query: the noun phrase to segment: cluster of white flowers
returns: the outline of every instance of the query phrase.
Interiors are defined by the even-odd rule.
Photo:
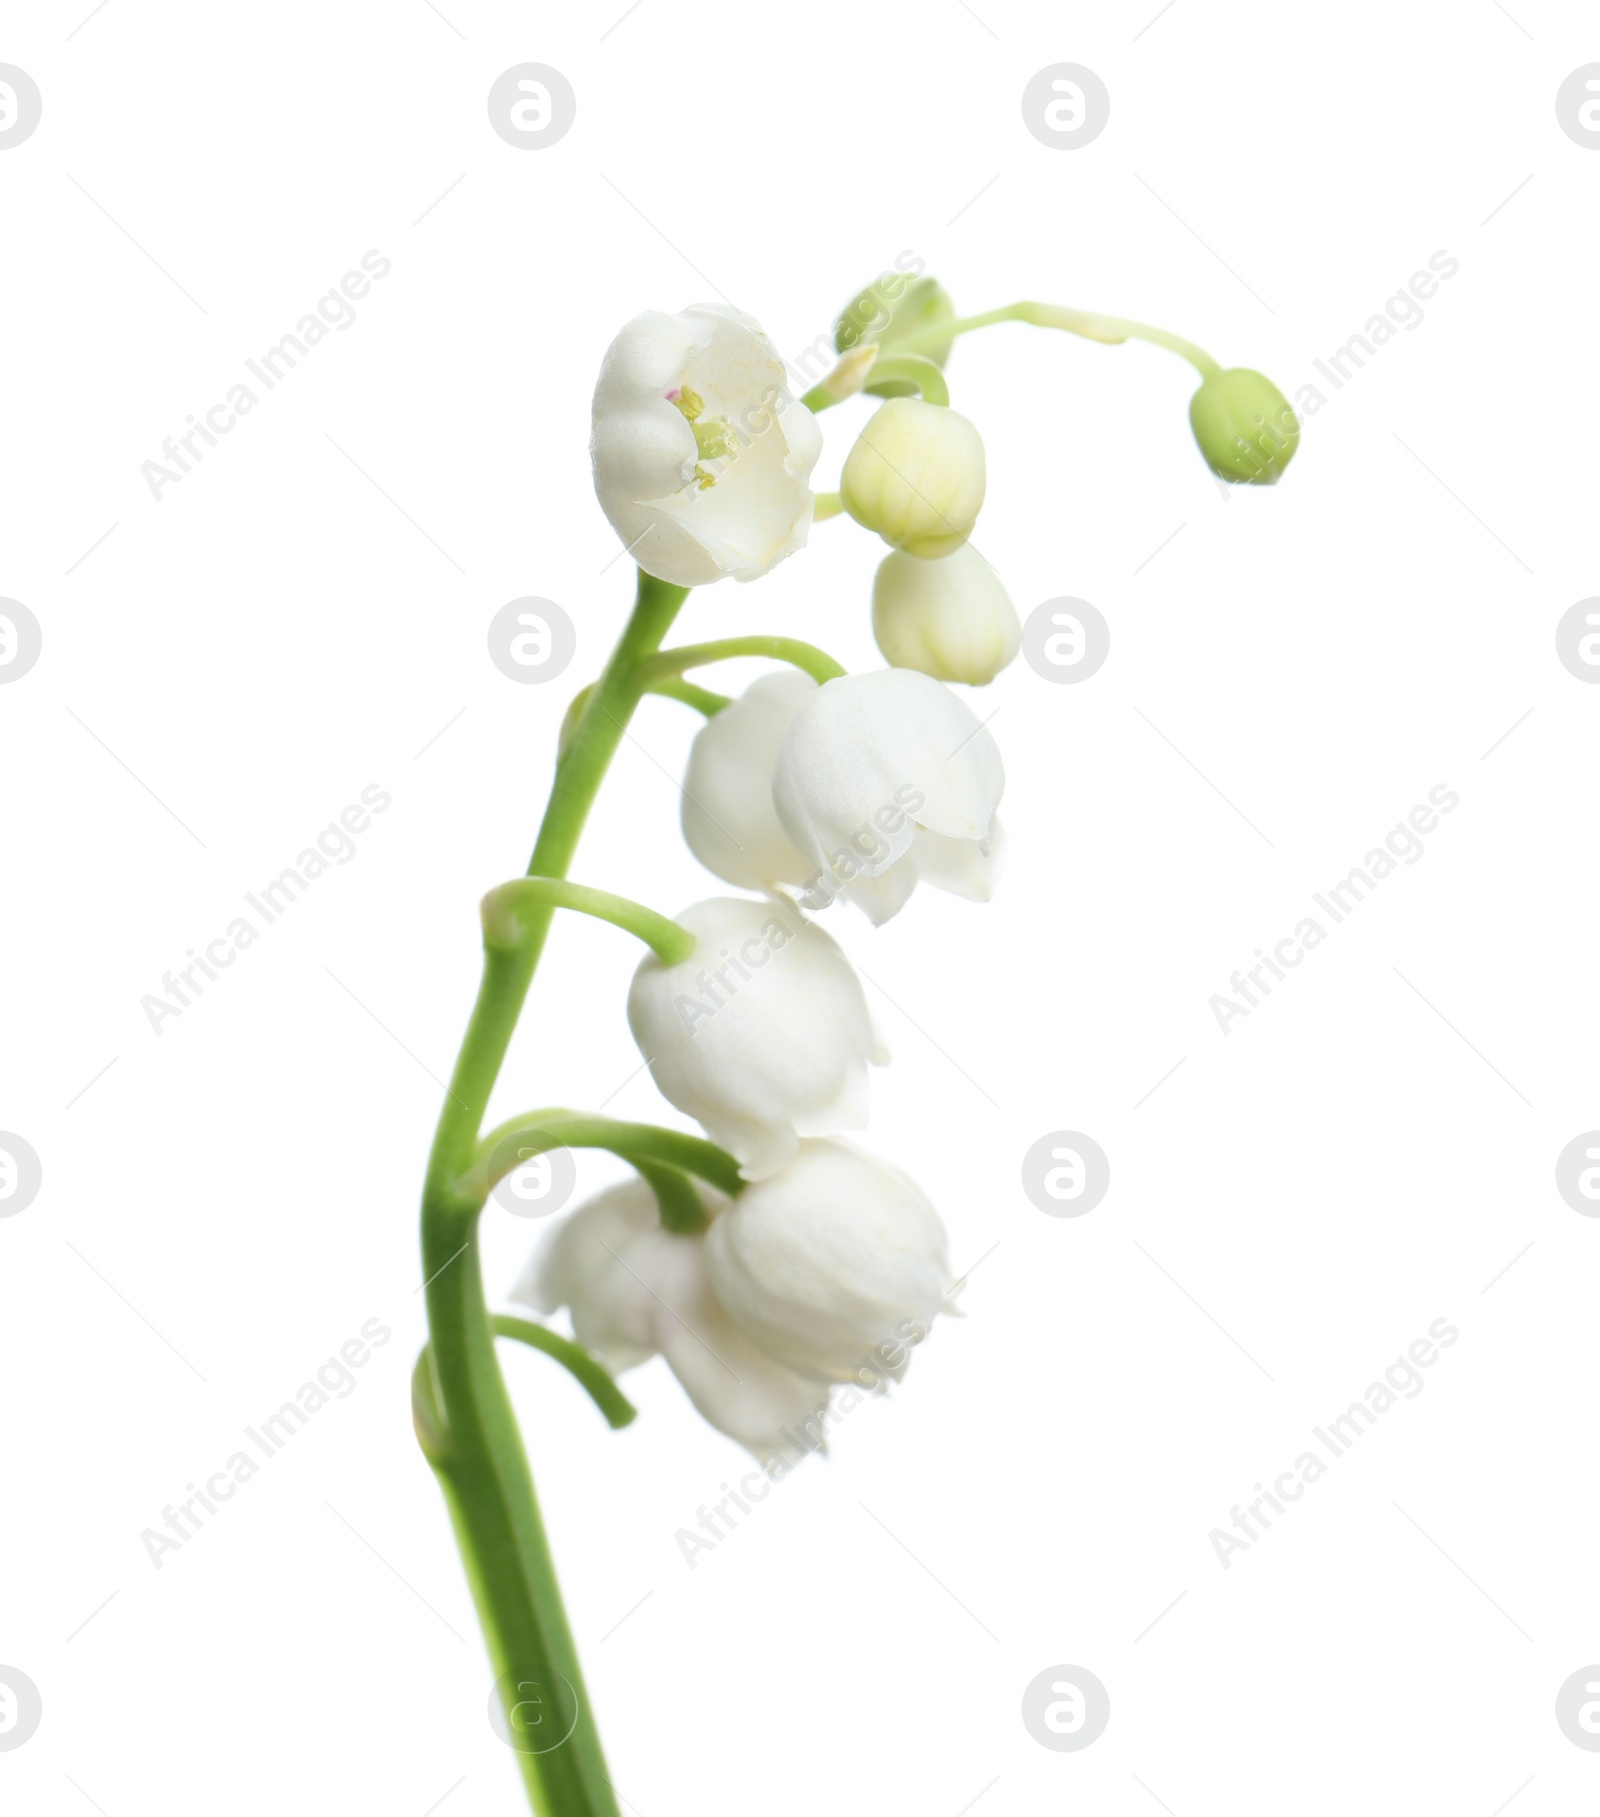
[[[990,898],[999,875],[1003,765],[993,737],[949,682],[984,685],[1018,653],[1020,625],[1003,585],[968,540],[985,494],[983,446],[973,425],[941,403],[894,395],[865,424],[845,461],[838,506],[892,545],[874,584],[871,622],[889,668],[819,681],[798,668],[767,674],[709,717],[693,743],[683,790],[683,833],[707,870],[750,895],[710,897],[675,917],[695,943],[687,959],[647,956],[633,977],[628,1021],[662,1094],[735,1158],[746,1186],[732,1199],[703,1187],[708,1227],[693,1235],[664,1230],[644,1179],[604,1192],[569,1216],[538,1250],[514,1296],[541,1312],[569,1310],[576,1339],[614,1372],[663,1355],[704,1417],[767,1463],[794,1458],[834,1384],[898,1379],[953,1287],[942,1222],[920,1189],[896,1169],[838,1137],[867,1123],[868,1066],[882,1063],[861,985],[841,946],[812,918],[842,896],[880,925],[902,910],[919,881],[978,902]],[[594,401],[593,461],[599,502],[644,571],[682,586],[761,576],[806,541],[816,503],[809,481],[822,441],[814,413],[786,392],[782,362],[754,320],[730,308],[710,304],[675,315],[647,312],[625,326],[606,355]],[[860,388],[872,361],[856,354],[844,390]]]

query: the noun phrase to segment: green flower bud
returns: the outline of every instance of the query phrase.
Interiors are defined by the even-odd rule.
[[[922,278],[891,294],[896,278],[881,279],[858,295],[841,315],[836,326],[835,347],[842,353],[864,343],[875,342],[887,350],[906,337],[957,319],[954,305],[945,289],[933,278]],[[917,387],[905,380],[889,380],[866,386],[869,394],[887,397],[912,395]],[[943,368],[950,352],[954,337],[946,337],[916,350]]]
[[[1197,443],[1211,470],[1224,480],[1237,483],[1273,484],[1280,478],[1297,448],[1300,429],[1295,413],[1282,392],[1265,375],[1245,367],[1213,372],[1193,395],[1190,405],[1190,421]]]
[[[913,398],[895,398],[881,405],[862,431],[845,462],[839,488],[844,508],[857,522],[911,555],[931,559],[947,555],[968,540],[987,490],[983,444],[973,423],[952,409]]]

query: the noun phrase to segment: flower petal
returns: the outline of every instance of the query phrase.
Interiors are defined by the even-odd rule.
[[[953,839],[930,831],[918,831],[909,862],[914,865],[919,879],[939,889],[969,901],[987,902],[993,899],[1004,865],[1006,841],[998,816],[991,822],[988,837],[982,840]]]
[[[779,883],[804,884],[815,874],[783,830],[772,801],[772,778],[778,751],[800,705],[817,690],[817,682],[798,670],[789,669],[759,678],[737,699],[710,718],[694,738],[682,790],[682,828],[687,844],[704,866],[728,882],[747,889],[766,890]]]
[[[660,1228],[656,1195],[642,1180],[633,1179],[591,1199],[546,1236],[510,1294],[512,1300],[546,1315],[564,1307],[570,1310],[576,1340],[614,1374],[636,1366],[658,1351],[655,1310],[649,1292],[622,1262],[642,1236]]]
[[[811,1449],[818,1448],[829,1388],[775,1363],[733,1323],[709,1284],[705,1237],[682,1238],[660,1230],[630,1252],[630,1260],[657,1297],[656,1335],[660,1351],[694,1405],[709,1424],[738,1442],[764,1464],[775,1457],[790,1465]]]
[[[906,1175],[845,1142],[807,1140],[781,1175],[747,1187],[713,1223],[706,1239],[709,1277],[717,1297],[737,1325],[763,1351],[797,1372],[841,1382],[874,1369],[894,1377],[903,1376],[911,1348],[930,1328],[951,1283],[943,1225],[930,1203]]]
[[[793,1155],[799,1129],[856,1127],[864,1117],[866,1069],[875,1049],[862,987],[841,948],[785,899],[714,898],[683,911],[676,919],[697,938],[692,957],[673,966],[650,954],[636,971],[628,1002],[629,1024],[663,1094],[738,1158],[746,1179],[774,1174]]]
[[[942,684],[913,670],[891,669],[830,680],[802,705],[779,752],[772,792],[778,817],[795,846],[822,869],[841,877],[841,859],[869,879],[879,876],[909,849],[918,825],[954,838],[984,838],[1004,788],[1003,767],[995,741],[964,702]]]
[[[591,447],[597,496],[606,515],[639,565],[662,580],[685,586],[708,584],[727,575],[755,579],[805,542],[813,516],[809,478],[822,442],[812,413],[788,393],[784,365],[755,320],[728,306],[707,303],[674,315],[648,311],[627,323],[605,355],[594,399]],[[687,392],[699,402],[696,421],[715,429],[727,452],[701,454],[692,422],[678,405]]]

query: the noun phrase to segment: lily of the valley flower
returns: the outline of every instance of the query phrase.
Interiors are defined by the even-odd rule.
[[[910,1346],[924,1337],[952,1284],[943,1225],[932,1205],[907,1175],[847,1143],[807,1140],[781,1174],[748,1188],[715,1219],[705,1239],[710,1285],[734,1323],[760,1350],[801,1375],[841,1383],[874,1362],[898,1379],[904,1373]]]
[[[792,1158],[801,1135],[822,1135],[864,1127],[867,1117],[867,1066],[881,1057],[875,1046],[861,983],[837,943],[784,899],[712,898],[675,917],[698,943],[690,959],[670,966],[651,953],[638,967],[628,998],[629,1025],[662,1094],[737,1158],[746,1179],[767,1178]]]
[[[706,585],[730,574],[743,581],[759,577],[806,542],[814,505],[808,479],[822,446],[814,415],[788,393],[782,360],[754,318],[723,304],[704,304],[675,315],[650,310],[627,323],[606,352],[594,398],[591,449],[596,490],[602,509],[641,569],[681,587]]]
[[[801,704],[816,692],[818,684],[811,676],[793,668],[757,678],[742,695],[709,719],[693,740],[682,790],[681,826],[690,851],[714,874],[737,887],[766,891],[780,884],[803,885],[812,880],[813,870],[790,840],[778,818],[772,797],[772,780],[779,750]]]
[[[815,875],[834,880],[879,923],[901,908],[920,877],[945,890],[981,901],[990,897],[998,872],[999,832],[995,816],[1004,786],[1003,764],[993,737],[960,698],[934,679],[906,668],[831,679],[801,701],[777,756],[771,791],[779,822]]]
[[[982,441],[974,425],[954,409],[903,396],[882,404],[862,431],[845,462],[839,487],[844,508],[855,520],[913,556],[936,559],[960,547],[969,537],[986,494],[986,467]]]
[[[775,1457],[787,1464],[819,1445],[828,1392],[815,1381],[791,1370],[760,1349],[733,1321],[709,1285],[705,1236],[677,1236],[659,1227],[655,1195],[638,1179],[600,1194],[565,1220],[540,1247],[510,1297],[544,1315],[568,1308],[577,1340],[614,1374],[662,1354],[706,1422],[745,1446],[763,1463]],[[728,1202],[709,1188],[700,1188],[708,1210],[714,1214]]]
[[[942,558],[926,560],[898,550],[887,556],[878,569],[873,592],[873,631],[881,651],[892,665],[917,671],[943,681],[985,686],[1015,657],[1021,646],[1021,627],[1016,610],[997,574],[969,542]]]
[[[634,1179],[593,1199],[549,1233],[510,1297],[544,1314],[566,1307],[571,1311],[574,1338],[614,1375],[633,1368],[658,1352],[659,1344],[648,1294],[615,1262],[641,1238],[660,1227],[658,1200],[643,1179]]]
[[[578,1342],[615,1374],[662,1355],[707,1423],[741,1443],[768,1467],[825,1447],[830,1392],[837,1383],[876,1392],[904,1376],[912,1350],[926,1337],[952,1286],[943,1226],[933,1206],[906,1175],[847,1143],[807,1140],[782,1172],[729,1200],[709,1187],[698,1188],[712,1222],[707,1233],[683,1237],[660,1228],[654,1194],[641,1179],[605,1191],[566,1218],[539,1246],[510,1298],[545,1316],[566,1307]]]
[[[822,845],[810,838],[803,852],[776,806],[774,782],[790,729],[818,692],[818,683],[796,670],[763,677],[703,726],[692,746],[684,790],[683,826],[687,842],[705,867],[728,882],[754,889],[794,888],[803,907],[815,913],[843,895],[879,926],[903,908],[919,880],[972,901],[989,901],[998,883],[1005,842],[998,818],[990,818],[987,836],[977,838],[935,830],[920,822],[929,796],[915,781],[899,784],[864,811],[846,815],[847,831]],[[950,747],[968,740],[976,722],[954,696],[943,696],[951,705]]]

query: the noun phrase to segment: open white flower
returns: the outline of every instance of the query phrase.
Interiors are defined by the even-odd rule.
[[[705,1242],[710,1285],[735,1325],[763,1352],[800,1374],[838,1383],[875,1370],[897,1379],[904,1374],[911,1348],[925,1337],[952,1284],[942,1220],[919,1188],[900,1171],[845,1142],[807,1140],[780,1174],[747,1188],[715,1218]]]
[[[880,923],[899,910],[921,876],[937,887],[980,901],[992,895],[1000,853],[996,810],[1004,788],[1003,764],[992,736],[963,701],[936,680],[910,669],[892,669],[830,680],[801,702],[780,748],[771,790],[779,822],[814,874],[830,879]]]
[[[747,1180],[774,1174],[793,1156],[799,1137],[864,1127],[867,1115],[867,1065],[878,1058],[861,984],[840,947],[784,899],[713,898],[695,905],[675,917],[698,943],[691,958],[671,966],[652,953],[638,966],[628,998],[629,1025],[663,1095],[736,1157]]]
[[[892,665],[919,671],[942,681],[984,686],[1018,654],[1022,628],[1013,603],[994,570],[969,542],[941,558],[923,559],[898,550],[887,556],[878,569],[873,590],[873,631],[881,652]]]
[[[703,1418],[767,1463],[774,1456],[789,1464],[819,1445],[827,1407],[827,1388],[772,1359],[735,1325],[709,1285],[705,1235],[679,1236],[660,1228],[654,1194],[642,1180],[634,1180],[599,1195],[567,1218],[542,1244],[509,1297],[543,1315],[568,1308],[577,1340],[614,1374],[662,1354]],[[713,1215],[728,1202],[703,1184],[699,1192]]]
[[[778,752],[798,710],[819,686],[811,676],[792,668],[760,677],[741,696],[709,718],[693,740],[682,790],[682,829],[688,846],[703,865],[723,880],[746,889],[769,890],[780,884],[803,885],[812,880],[813,870],[785,833],[772,800],[772,780]]]
[[[814,506],[808,479],[821,449],[821,432],[811,412],[789,394],[782,360],[754,318],[723,304],[703,304],[675,314],[647,311],[626,324],[606,352],[594,396],[591,450],[597,496],[607,517],[641,569],[681,587],[706,585],[730,574],[744,581],[763,575],[806,541]]]

